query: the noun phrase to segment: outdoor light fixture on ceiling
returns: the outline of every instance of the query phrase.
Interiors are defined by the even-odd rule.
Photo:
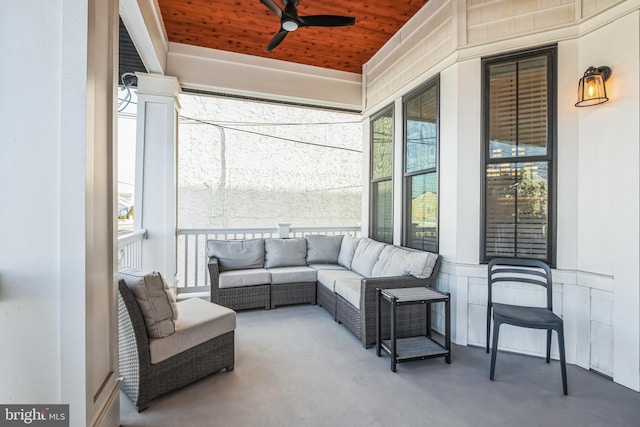
[[[297,30],[299,26],[297,22],[291,19],[283,19],[281,24],[283,29],[289,32]]]
[[[611,68],[607,66],[596,67],[590,66],[585,72],[579,82],[578,93],[578,100],[575,105],[577,107],[583,107],[601,104],[609,100],[606,93],[605,83],[611,75]]]

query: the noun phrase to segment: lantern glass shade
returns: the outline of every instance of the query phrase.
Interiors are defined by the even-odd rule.
[[[609,67],[603,67],[597,68],[593,67],[589,67],[582,78],[580,79],[578,89],[578,100],[575,106],[578,107],[583,107],[601,104],[609,100],[606,93],[605,81],[607,80],[611,72]]]

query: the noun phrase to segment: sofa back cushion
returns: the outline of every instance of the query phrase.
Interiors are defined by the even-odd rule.
[[[332,236],[316,235],[310,235],[306,237],[307,245],[307,264],[337,264],[343,238],[343,235]]]
[[[307,244],[306,239],[302,238],[282,239],[284,238],[267,238],[265,241],[265,268],[285,267],[294,266],[306,266]]]
[[[387,245],[381,252],[377,261],[374,265],[371,276],[374,277],[383,277],[404,276],[409,274],[405,257],[408,252],[392,245]]]
[[[244,269],[263,268],[265,260],[265,246],[264,239],[249,239],[245,240],[207,240],[207,257],[217,257],[220,271],[224,271]]]
[[[438,259],[438,254],[424,251],[415,251],[409,251],[409,255],[407,257],[408,270],[410,275],[422,279],[431,277],[433,270]]]
[[[385,243],[378,242],[372,239],[367,238],[363,238],[358,245],[354,254],[351,266],[351,270],[365,277],[371,277],[372,271],[375,264],[378,260],[380,254],[386,245]]]
[[[163,338],[174,334],[176,330],[175,321],[178,317],[178,308],[176,302],[175,297],[162,277],[159,272],[143,272],[130,269],[123,269],[119,271],[118,279],[124,281],[132,292],[138,304],[146,327],[147,335],[151,338]]]
[[[438,255],[429,252],[414,250],[387,245],[382,251],[372,270],[372,277],[385,277],[410,275],[422,279],[430,277],[438,257]]]
[[[349,235],[345,235],[342,241],[340,250],[338,258],[338,264],[346,268],[350,269],[353,258],[356,248],[360,242],[361,238],[356,238]]]

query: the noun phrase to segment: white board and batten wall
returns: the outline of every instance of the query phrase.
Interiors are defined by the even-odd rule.
[[[639,189],[640,1],[478,1],[432,0],[363,67],[364,116],[370,116],[393,102],[396,116],[402,117],[402,96],[439,73],[440,77],[440,252],[445,260],[437,286],[452,293],[453,337],[457,344],[485,346],[487,292],[486,266],[479,263],[481,171],[481,57],[555,43],[558,47],[557,168],[557,267],[554,271],[554,309],[565,318],[568,362],[612,376],[613,380],[636,391],[640,390],[640,354]],[[606,85],[610,102],[591,108],[574,108],[578,80],[590,65],[611,67],[614,73]],[[500,341],[501,348],[531,354],[544,355],[544,337],[535,331],[525,332],[505,328]],[[394,191],[394,207],[402,206],[401,191]],[[402,180],[402,168],[393,169],[396,183]],[[364,184],[368,185],[368,162],[365,158]],[[402,134],[395,140],[401,151]]]

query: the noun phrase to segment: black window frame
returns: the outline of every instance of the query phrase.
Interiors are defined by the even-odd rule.
[[[370,173],[369,234],[372,239],[386,243],[393,243],[394,218],[393,199],[394,195],[393,180],[393,168],[395,160],[394,150],[395,140],[395,116],[394,105],[392,104],[382,109],[375,114],[371,116],[369,123],[370,133]],[[381,117],[389,115],[390,112],[391,118],[391,174],[387,177],[374,178],[374,152],[373,148],[374,142],[374,122]],[[390,214],[391,222],[391,230],[387,239],[377,233],[378,215],[377,217],[378,195],[378,188],[381,183],[387,183],[391,183],[391,210]]]
[[[440,114],[440,75],[438,74],[402,97],[403,121],[403,212],[402,237],[402,245],[413,249],[422,250],[426,250],[439,254],[440,221]],[[436,103],[436,153],[435,166],[433,167],[407,172],[407,157],[408,153],[407,128],[407,103],[431,89],[435,89]],[[433,250],[422,247],[417,247],[411,243],[412,229],[411,231],[412,223],[411,217],[412,211],[412,206],[411,181],[413,177],[428,174],[435,174],[436,180],[436,206],[437,212],[436,216],[435,239],[435,246]]]
[[[557,44],[553,44],[481,58],[481,80],[482,84],[481,99],[482,112],[481,157],[481,195],[480,262],[484,264],[495,258],[527,258],[522,256],[488,256],[486,239],[487,231],[487,166],[494,164],[547,162],[548,166],[547,219],[548,223],[547,232],[547,258],[535,258],[543,261],[553,268],[556,266],[557,246],[557,128],[558,121],[557,112],[557,81],[558,75],[557,52]],[[526,59],[542,56],[547,56],[547,154],[539,155],[497,158],[491,159],[489,152],[490,148],[490,116],[489,111],[490,93],[489,68],[493,65]],[[513,248],[517,250],[517,242]]]

